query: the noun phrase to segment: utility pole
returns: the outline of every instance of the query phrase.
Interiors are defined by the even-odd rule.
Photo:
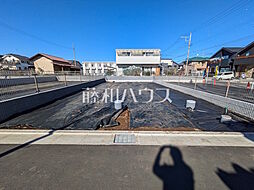
[[[189,57],[190,50],[191,42],[192,33],[190,31],[189,41],[188,46],[188,50],[186,64],[186,69],[185,74],[187,77],[188,73],[188,69]]]
[[[74,60],[74,65],[77,66],[76,63],[75,53],[75,49],[74,44],[72,44],[73,48],[73,52]]]

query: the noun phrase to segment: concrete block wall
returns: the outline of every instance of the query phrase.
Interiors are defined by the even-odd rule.
[[[227,98],[222,96],[209,93],[180,86],[172,84],[162,81],[155,81],[155,83],[178,91],[206,101],[221,107],[224,108],[228,108],[228,110],[232,112],[240,115],[254,121],[254,104],[238,100],[230,98]]]
[[[0,123],[12,117],[23,113],[47,104],[67,96],[78,92],[82,90],[82,88],[92,87],[105,82],[105,79],[100,79],[98,80],[92,81],[75,85],[64,87],[62,87],[57,89],[41,92],[37,94],[28,95],[11,99],[3,101],[0,101]]]

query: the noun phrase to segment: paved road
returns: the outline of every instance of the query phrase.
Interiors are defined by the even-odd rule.
[[[241,100],[252,103],[254,103],[254,90],[246,90],[246,84],[239,84],[235,83],[237,84],[231,84],[230,88],[229,89],[228,97],[236,99]],[[227,89],[227,83],[223,82],[217,82],[217,83],[215,86],[211,84],[197,84],[196,89],[198,90],[207,92],[220,95],[223,96],[225,96]],[[195,85],[194,83],[174,83],[182,86],[194,89]]]
[[[35,84],[27,84],[25,85],[8,86],[6,87],[0,88],[1,92],[0,93],[0,101],[12,98],[36,93],[36,89]],[[52,82],[38,83],[39,90],[42,92],[48,90],[57,88],[66,86],[64,82],[54,82],[56,81]],[[68,82],[67,85],[77,84],[79,82]]]
[[[81,146],[59,145],[31,145],[0,158],[0,189],[83,189],[92,190],[96,189],[113,190],[126,189],[153,190],[157,189],[184,190],[192,189],[203,190],[245,189],[253,189],[254,185],[254,148],[232,147],[175,147],[143,146]],[[0,152],[4,152],[16,145],[0,145]]]

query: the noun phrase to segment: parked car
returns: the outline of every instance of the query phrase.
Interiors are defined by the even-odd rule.
[[[216,76],[213,77],[217,80],[230,80],[234,79],[234,72],[230,71],[226,71],[228,72],[224,72],[220,73]]]

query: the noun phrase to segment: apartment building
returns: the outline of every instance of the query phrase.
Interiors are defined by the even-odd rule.
[[[129,68],[131,67],[135,67],[140,68],[140,75],[156,75],[156,76],[160,75],[160,64],[161,58],[160,53],[160,49],[116,49],[116,57],[117,75],[124,75],[124,71]]]
[[[91,62],[83,62],[83,71],[84,75],[110,75],[115,73],[116,71],[116,63],[114,62],[106,62],[95,61]]]

